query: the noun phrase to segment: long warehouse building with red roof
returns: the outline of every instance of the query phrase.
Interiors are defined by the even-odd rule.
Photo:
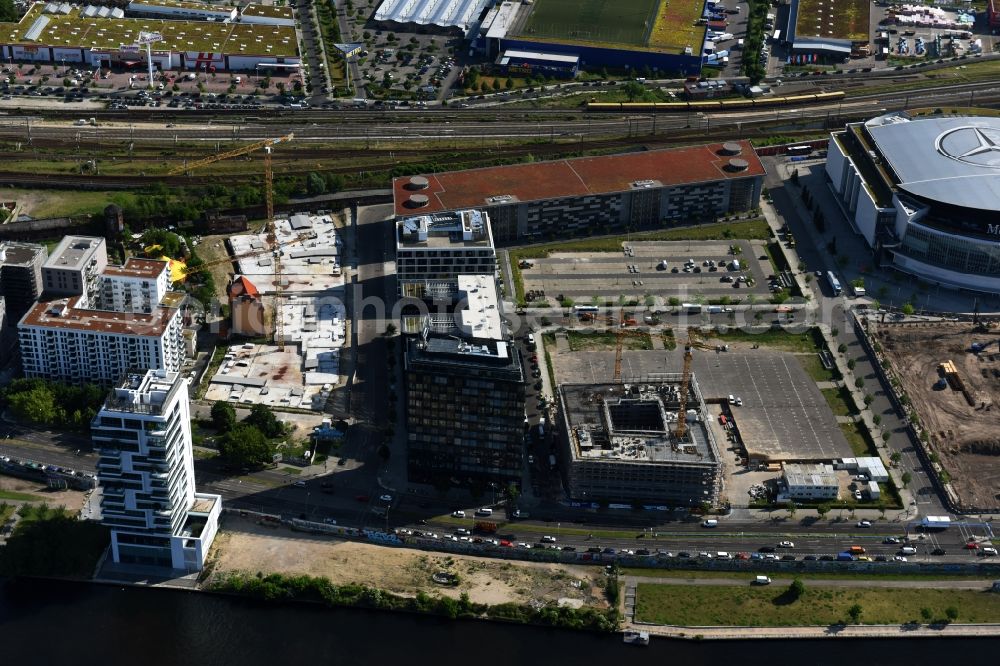
[[[736,141],[697,146],[488,168],[395,178],[393,182],[395,213],[398,219],[473,208],[487,211],[496,243],[510,243],[623,229],[638,229],[713,221],[723,215],[756,209],[763,185],[764,168],[748,141]]]

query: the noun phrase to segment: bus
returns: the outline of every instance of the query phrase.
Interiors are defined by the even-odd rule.
[[[828,271],[826,274],[827,281],[833,293],[833,295],[838,296],[842,294],[842,288],[840,283],[833,271]]]
[[[789,146],[786,150],[786,154],[796,156],[803,155],[807,155],[811,153],[813,149],[810,145],[798,145],[796,146]]]
[[[574,305],[573,309],[575,313],[594,312],[598,312],[599,310],[598,306],[592,305]]]

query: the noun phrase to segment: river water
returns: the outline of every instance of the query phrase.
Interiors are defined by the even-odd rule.
[[[226,666],[334,664],[338,666],[400,664],[468,665],[494,664],[562,666],[566,664],[609,665],[631,663],[739,665],[778,664],[802,665],[860,663],[912,666],[958,659],[988,659],[1000,651],[1000,639],[949,639],[695,642],[655,639],[648,648],[625,646],[619,637],[474,621],[450,621],[429,617],[350,609],[328,609],[296,604],[272,604],[192,592],[44,581],[0,582],[0,664],[12,666],[60,664],[115,666],[199,665]]]

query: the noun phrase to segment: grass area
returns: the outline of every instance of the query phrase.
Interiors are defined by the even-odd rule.
[[[916,572],[912,573],[892,572],[873,574],[869,572],[837,570],[810,572],[795,572],[779,569],[770,569],[759,564],[750,571],[732,571],[646,568],[628,567],[622,569],[622,575],[650,578],[707,579],[729,579],[748,581],[754,576],[765,574],[779,578],[799,578],[805,581],[812,580],[848,579],[875,580],[973,580],[992,581],[995,576],[966,574],[944,574],[940,572]]]
[[[778,350],[796,353],[818,352],[821,348],[821,335],[816,327],[800,334],[778,329],[767,328],[757,332],[734,329],[730,329],[724,332],[716,331],[709,331],[704,333],[707,337],[717,339],[723,342],[739,342],[756,344],[773,348]]]
[[[7,201],[24,202],[23,212],[35,218],[63,217],[87,215],[102,213],[105,207],[111,203],[122,204],[134,198],[133,194],[121,192],[97,191],[33,190],[10,188],[2,188],[0,192],[0,197]]]
[[[209,449],[195,447],[193,450],[193,455],[195,459],[206,460],[215,458],[219,455],[217,451]]]
[[[800,355],[795,356],[808,375],[816,382],[826,382],[840,380],[840,374],[836,369],[828,370],[823,364],[818,353],[814,354]]]
[[[678,3],[663,2],[658,7],[655,21],[649,37],[649,46],[664,49],[682,49],[686,46],[700,44],[704,38],[706,27],[696,25],[697,20],[701,15],[702,4],[698,2]]]
[[[614,44],[645,45],[647,28],[662,0],[621,0],[612,3],[605,0],[537,0],[521,34],[525,39],[544,38],[562,41],[578,41]]]
[[[15,507],[4,502],[0,504],[0,525],[6,522],[13,514],[15,510]]]
[[[302,469],[296,467],[282,466],[279,470],[283,472],[290,475],[299,475],[302,473]]]
[[[850,445],[855,456],[878,456],[877,450],[869,439],[862,431],[860,425],[856,423],[840,423],[840,428]]]
[[[569,343],[570,351],[603,351],[616,349],[617,343],[617,335],[613,332],[606,332],[584,333],[576,331],[568,331],[567,335]],[[637,350],[649,350],[653,348],[649,333],[631,330],[624,338],[623,349],[630,351]]]
[[[661,336],[664,344],[664,348],[669,351],[675,350],[677,347],[677,343],[675,335],[673,329],[668,329],[663,332]]]
[[[823,25],[821,37],[859,41],[867,40],[869,36],[869,19],[872,3],[867,0],[844,0],[835,5],[827,5],[821,0],[801,0],[799,10],[796,34],[802,36],[815,35],[815,30],[809,30],[815,25]]]
[[[205,395],[213,377],[218,371],[228,350],[227,346],[223,344],[218,344],[214,350],[207,369],[203,376],[203,380],[196,390],[196,399],[200,399]]]
[[[987,623],[1000,621],[1000,604],[996,604],[996,595],[986,591],[951,590],[922,588],[916,589],[806,587],[802,596],[795,600],[784,587],[719,586],[687,586],[639,584],[636,593],[636,619],[646,622],[692,626],[824,626],[848,622],[849,610],[855,603],[861,607],[860,624],[901,624],[920,621],[922,609],[929,609],[931,619],[945,618],[945,609],[951,607],[958,609],[958,621],[973,623]]]
[[[835,416],[849,416],[857,412],[850,407],[853,401],[847,389],[843,387],[820,389]]]
[[[37,495],[12,491],[0,490],[0,500],[6,500],[22,502],[44,501],[43,497]]]

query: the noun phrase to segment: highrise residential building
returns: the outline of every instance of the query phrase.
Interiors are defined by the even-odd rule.
[[[115,563],[152,565],[190,572],[201,570],[217,530],[222,501],[222,496],[195,492],[190,410],[187,381],[178,373],[164,370],[150,370],[142,374],[126,374],[113,388],[91,425],[93,444],[98,453],[97,474],[102,493],[101,508],[103,524],[111,528],[111,554]]]
[[[76,384],[87,382],[110,384],[125,372],[149,369],[179,371],[184,360],[183,326],[179,305],[183,295],[172,292],[150,313],[124,313],[84,308],[75,304],[84,297],[65,298],[38,303],[22,319],[17,329],[23,369],[26,377],[39,377]]]
[[[151,312],[162,301],[170,286],[170,276],[168,263],[164,261],[135,258],[128,258],[123,266],[106,266],[101,274],[100,287],[96,305],[98,309],[122,312]]]
[[[106,244],[103,238],[78,236],[66,236],[53,251],[42,267],[43,291],[49,296],[83,296],[78,306],[86,308],[92,307],[100,292],[101,275],[108,264]]]
[[[5,241],[0,244],[0,294],[6,299],[7,318],[13,327],[31,307],[42,293],[42,267],[48,256],[46,248],[42,245]]]
[[[454,282],[459,274],[480,274],[495,275],[497,269],[496,256],[491,233],[489,216],[481,211],[471,209],[409,217],[397,221],[396,267],[399,295],[418,298],[432,297],[439,286]]]
[[[422,334],[408,340],[405,352],[407,455],[408,476],[412,482],[433,484],[503,488],[510,483],[520,483],[523,467],[524,378],[521,357],[506,331],[502,316],[502,302],[497,298],[496,279],[492,273],[488,275],[462,276],[456,278],[462,301],[453,315],[455,324],[445,334],[440,322],[428,322]]]

